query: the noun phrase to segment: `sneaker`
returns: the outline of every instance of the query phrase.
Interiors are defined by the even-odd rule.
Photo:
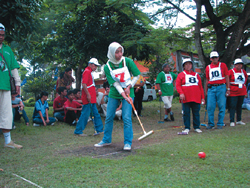
[[[92,135],[95,136],[105,133],[103,132],[96,132]]]
[[[58,119],[55,117],[54,117],[57,122],[58,122]]]
[[[188,133],[189,133],[190,130],[188,129],[186,129],[181,132]]]
[[[92,118],[89,117],[88,122],[92,121]]]
[[[131,151],[131,145],[127,144],[125,144],[123,150],[127,151]]]
[[[17,129],[16,128],[15,124],[12,129],[15,130],[13,129]]]
[[[171,120],[167,118],[165,118],[164,121],[171,122]]]
[[[201,129],[195,129],[195,132],[200,133],[202,133]]]
[[[83,133],[81,134],[75,134],[73,135],[77,136],[84,137],[89,135]]]
[[[16,149],[20,149],[24,146],[16,144],[12,141],[8,144],[4,144],[4,148],[5,147]]]
[[[174,121],[174,117],[173,114],[170,114],[170,117],[171,121]]]
[[[107,146],[112,144],[110,143],[105,143],[102,141],[100,142],[99,143],[94,145],[96,147],[102,147]]]
[[[40,124],[34,123],[33,122],[33,126],[38,127],[36,126],[40,126]]]
[[[244,125],[247,124],[241,121],[239,121],[235,123],[237,124],[235,125]]]
[[[232,127],[236,125],[235,124],[234,122],[230,122],[230,126]]]
[[[206,129],[214,129],[214,126],[208,125],[207,125]]]

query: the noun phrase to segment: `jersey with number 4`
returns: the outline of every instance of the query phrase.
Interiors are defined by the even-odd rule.
[[[241,69],[242,70],[238,71],[234,68],[228,71],[229,75],[230,89],[230,96],[243,96],[247,94],[246,84],[248,76],[245,70]]]
[[[225,75],[226,77],[228,74],[228,69],[225,63],[221,62],[219,62],[215,65],[212,63],[206,67],[206,79],[208,80],[208,84],[222,84],[226,83]]]

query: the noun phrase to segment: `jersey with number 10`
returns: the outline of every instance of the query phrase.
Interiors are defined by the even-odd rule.
[[[206,79],[208,79],[208,84],[222,84],[226,83],[225,75],[226,77],[228,74],[228,69],[225,63],[221,62],[219,62],[215,65],[212,63],[206,67],[205,74],[206,72]]]

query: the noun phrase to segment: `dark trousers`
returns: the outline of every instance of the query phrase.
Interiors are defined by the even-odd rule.
[[[134,99],[134,105],[136,110],[139,116],[140,114],[141,116],[142,105],[142,101],[144,93],[144,91],[143,87],[140,87],[139,91],[137,92],[135,92],[136,90],[136,88],[134,88],[135,98]]]
[[[237,122],[240,121],[241,121],[242,107],[242,105],[244,100],[244,96],[232,96],[234,97],[230,97],[230,122],[234,122],[235,112],[236,110],[237,116]]]
[[[193,119],[193,125],[194,129],[199,129],[200,123],[200,113],[199,115],[200,108],[200,104],[198,103],[193,102],[189,102],[187,103],[183,103],[183,108],[184,116],[183,114],[184,120],[185,129],[190,129],[190,109],[192,109]]]
[[[65,121],[67,123],[72,124],[72,122],[78,118],[78,120],[81,114],[81,111],[78,110],[76,114],[74,110],[68,110],[66,114]]]

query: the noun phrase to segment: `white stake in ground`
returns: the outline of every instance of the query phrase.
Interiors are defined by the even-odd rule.
[[[130,105],[131,104],[135,114],[136,114],[136,116],[143,130],[144,134],[144,135],[138,138],[139,141],[149,136],[155,132],[152,130],[147,133],[144,128],[141,122],[136,110],[133,104],[133,101],[130,101]],[[128,97],[130,97],[129,94]]]

